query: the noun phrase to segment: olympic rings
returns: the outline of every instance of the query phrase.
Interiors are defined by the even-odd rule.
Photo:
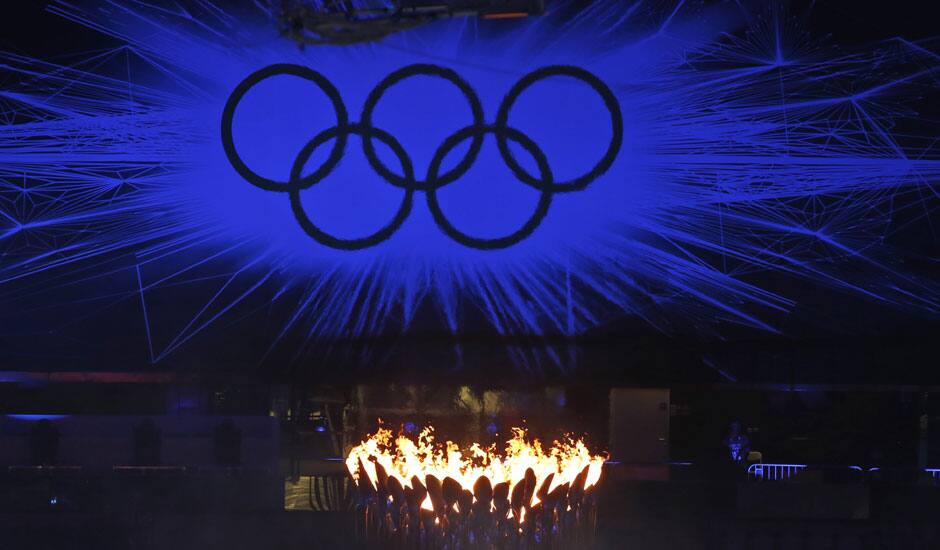
[[[566,182],[554,184],[553,191],[558,192],[580,191],[609,169],[616,157],[622,144],[623,132],[623,122],[619,104],[612,92],[598,77],[583,69],[572,66],[555,65],[541,68],[522,77],[512,88],[499,107],[496,124],[500,127],[508,127],[509,111],[522,92],[527,88],[540,80],[554,76],[568,76],[585,82],[601,97],[610,115],[612,135],[610,143],[603,157],[590,171],[579,177]],[[503,159],[519,180],[539,190],[541,182],[527,173],[514,158],[507,144],[505,133],[496,133],[497,142]]]
[[[420,64],[407,66],[388,75],[369,93],[358,123],[351,123],[339,92],[323,75],[307,67],[289,64],[275,64],[252,73],[236,86],[223,108],[221,135],[223,148],[229,161],[238,174],[249,183],[265,190],[288,193],[293,213],[301,228],[314,240],[326,246],[343,250],[355,250],[374,246],[391,237],[406,220],[411,211],[414,191],[425,191],[429,209],[438,227],[453,240],[468,247],[489,250],[512,246],[532,234],[547,214],[554,194],[580,191],[609,170],[618,155],[623,139],[623,121],[619,103],[610,88],[595,75],[579,67],[561,65],[547,66],[527,74],[514,84],[499,106],[496,123],[486,125],[482,104],[473,88],[453,70],[436,65]],[[233,140],[233,122],[235,111],[242,98],[252,87],[268,78],[281,75],[288,75],[310,80],[324,92],[332,103],[336,117],[336,125],[321,131],[300,150],[292,166],[289,181],[283,182],[263,177],[250,169],[238,154]],[[600,96],[610,115],[612,133],[610,142],[602,158],[586,174],[561,182],[555,182],[545,153],[531,138],[509,124],[509,112],[523,91],[537,82],[555,76],[570,77],[585,83]],[[474,237],[457,229],[443,214],[436,192],[466,174],[479,154],[486,134],[494,134],[502,158],[516,178],[540,192],[540,199],[532,216],[517,230],[506,236],[491,238]],[[346,239],[333,236],[319,228],[303,209],[300,193],[325,179],[341,161],[350,135],[360,135],[367,160],[380,177],[392,185],[404,189],[402,201],[395,215],[386,225],[367,237]],[[472,114],[472,123],[446,138],[434,153],[424,181],[417,181],[411,159],[398,140],[387,132],[372,125],[372,115],[377,104],[386,90],[402,80],[419,75],[441,78],[455,86],[467,100]],[[532,156],[538,167],[538,177],[527,172],[513,156],[508,141],[515,141]],[[402,174],[398,174],[382,163],[375,150],[373,139],[377,139],[391,149],[401,164]],[[335,141],[326,160],[310,174],[303,175],[304,166],[318,148],[331,139]],[[449,170],[439,174],[444,158],[468,138],[471,146],[461,160]]]
[[[406,78],[417,75],[436,76],[454,84],[464,95],[471,107],[474,126],[484,126],[484,114],[481,102],[471,86],[452,70],[434,65],[417,64],[407,66],[392,73],[377,85],[370,93],[365,103],[361,117],[361,124],[371,126],[373,112],[378,101],[387,89]],[[451,183],[467,172],[481,149],[483,141],[483,134],[474,137],[469,150],[460,163],[451,170],[432,181],[429,179],[424,182],[408,181],[387,169],[378,158],[370,138],[363,136],[363,146],[366,157],[376,172],[393,185],[426,191]]]
[[[336,127],[344,127],[348,125],[348,114],[339,92],[328,79],[320,73],[306,67],[290,64],[276,64],[264,68],[250,75],[238,84],[226,102],[223,112],[221,137],[224,150],[229,161],[238,173],[251,184],[268,191],[287,191],[296,186],[302,188],[313,184],[306,184],[306,180],[317,181],[331,172],[339,162],[344,152],[347,137],[346,133],[339,135],[327,160],[312,174],[296,181],[280,182],[263,177],[248,168],[235,149],[233,134],[233,121],[235,109],[245,94],[255,85],[268,78],[281,75],[293,75],[313,82],[324,91],[333,105],[337,120]]]
[[[552,174],[545,155],[531,139],[516,129],[507,127],[493,126],[469,126],[448,137],[438,149],[429,166],[427,181],[434,181],[441,163],[448,153],[464,140],[471,138],[475,141],[482,138],[487,132],[516,141],[532,155],[538,165],[542,177],[540,181],[541,194],[536,210],[523,227],[508,236],[490,239],[486,239],[469,236],[455,228],[444,215],[437,200],[436,188],[428,189],[426,193],[429,208],[436,223],[446,234],[456,241],[469,247],[481,249],[496,249],[508,247],[529,236],[538,226],[547,213],[553,196],[552,183]]]
[[[356,250],[376,245],[390,237],[402,224],[410,213],[414,190],[407,189],[397,212],[393,219],[382,228],[368,237],[353,239],[342,239],[331,235],[318,228],[310,219],[302,206],[300,192],[304,188],[294,185],[289,191],[290,203],[296,219],[306,233],[320,243],[333,248],[347,250]],[[363,141],[376,137],[390,148],[400,160],[406,177],[409,181],[413,179],[413,170],[410,159],[401,145],[394,137],[382,130],[361,125],[351,125],[343,127],[335,126],[320,133],[304,146],[296,158],[291,171],[291,181],[300,181],[303,167],[317,148],[330,139],[343,140],[350,134],[356,134],[362,136]],[[310,184],[320,181],[322,177]]]

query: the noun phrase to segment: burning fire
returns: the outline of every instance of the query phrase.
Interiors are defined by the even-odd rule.
[[[513,437],[507,442],[504,453],[498,453],[495,445],[485,448],[476,443],[463,450],[450,440],[442,445],[434,441],[433,428],[428,427],[421,432],[416,442],[402,435],[394,438],[391,430],[382,428],[350,450],[346,463],[348,471],[360,489],[386,495],[390,502],[397,493],[410,500],[421,499],[421,509],[438,515],[450,513],[465,514],[472,508],[524,524],[528,512],[541,508],[539,504],[567,502],[570,493],[586,494],[599,482],[606,456],[592,454],[581,439],[556,441],[546,451],[538,439],[527,441],[525,429],[512,428]]]

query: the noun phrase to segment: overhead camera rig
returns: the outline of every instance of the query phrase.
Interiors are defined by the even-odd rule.
[[[379,41],[391,34],[410,29],[438,20],[459,17],[476,17],[486,19],[505,19],[539,15],[544,12],[544,0],[328,0],[284,0],[279,17],[282,34],[302,45],[340,45]]]

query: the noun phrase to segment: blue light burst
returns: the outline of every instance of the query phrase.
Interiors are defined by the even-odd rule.
[[[573,336],[625,316],[636,316],[667,333],[679,323],[711,335],[730,323],[776,332],[799,298],[764,281],[768,272],[922,314],[940,313],[938,281],[924,280],[905,267],[891,236],[905,224],[928,222],[940,205],[936,131],[913,135],[899,129],[900,122],[915,116],[908,101],[937,91],[940,58],[929,46],[896,38],[853,53],[811,40],[781,9],[746,10],[738,6],[694,7],[684,4],[595,2],[574,16],[562,5],[544,17],[510,23],[464,19],[437,23],[369,45],[301,49],[278,35],[272,11],[263,2],[240,12],[203,0],[172,8],[139,2],[53,3],[52,12],[121,40],[121,46],[54,61],[1,52],[0,115],[0,307],[13,312],[29,295],[80,305],[86,313],[49,322],[63,327],[120,304],[133,304],[142,317],[150,362],[161,362],[216,323],[266,314],[269,304],[286,304],[271,350],[292,330],[314,341],[407,332],[420,308],[432,307],[446,331],[457,333],[479,315],[501,335]],[[224,156],[219,131],[223,104],[238,82],[263,66],[290,62],[319,70],[335,84],[355,121],[371,88],[393,70],[418,62],[451,67],[474,87],[491,122],[504,93],[524,74],[545,65],[570,64],[594,72],[615,91],[624,117],[624,146],[608,173],[581,192],[556,196],[543,223],[529,238],[507,249],[482,251],[459,246],[437,229],[421,196],[400,231],[381,245],[358,251],[335,250],[315,243],[296,224],[286,196],[254,188],[239,177]],[[249,91],[235,116],[234,139],[250,168],[284,181],[301,146],[336,120],[325,96],[306,81],[284,75]],[[588,87],[558,77],[535,85],[520,98],[509,122],[540,145],[558,179],[582,173],[600,158],[612,133],[603,103]],[[539,194],[515,179],[489,136],[470,172],[440,192],[442,208],[458,228],[482,236],[502,235],[525,222]],[[382,181],[365,160],[359,139],[352,136],[335,174],[303,194],[304,205],[321,226],[347,238],[369,234],[391,217],[403,191]],[[397,137],[422,175],[441,141],[470,122],[470,112],[459,92],[444,82],[416,77],[386,92],[374,116],[375,125]],[[182,288],[197,289],[202,299],[181,317],[160,313],[160,300]],[[323,160],[329,145],[315,152],[308,168]],[[15,323],[4,313],[5,334],[15,334]],[[379,151],[388,166],[398,167],[389,151]]]

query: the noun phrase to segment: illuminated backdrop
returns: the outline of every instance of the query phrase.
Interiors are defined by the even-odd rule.
[[[160,363],[218,324],[261,317],[280,326],[268,349],[292,331],[312,340],[405,332],[421,307],[434,310],[438,326],[457,334],[470,318],[481,318],[501,335],[572,335],[632,315],[667,333],[679,321],[709,335],[735,323],[768,332],[800,299],[761,277],[768,273],[929,316],[940,311],[937,281],[919,279],[890,240],[901,225],[929,219],[938,209],[936,131],[898,132],[898,123],[916,116],[907,101],[937,91],[938,53],[900,38],[851,52],[806,35],[784,9],[721,4],[595,2],[573,16],[562,1],[544,17],[509,23],[464,19],[437,23],[369,45],[301,48],[277,35],[272,13],[260,3],[236,12],[204,0],[175,8],[128,2],[53,3],[53,12],[119,39],[123,45],[47,61],[5,51],[1,96],[5,124],[0,132],[0,297],[5,336],[15,335],[27,300],[42,295],[52,329],[90,321],[98,312],[131,304],[139,317],[127,325],[146,332],[148,360]],[[454,82],[421,74],[400,80],[374,101],[369,118],[375,157],[391,175],[413,173],[416,181],[430,173],[463,173],[430,195],[385,182],[367,158],[362,128],[342,136],[322,133],[338,123],[331,99],[308,79],[276,74],[246,90],[232,116],[232,141],[247,168],[265,178],[286,183],[303,147],[320,135],[295,170],[305,178],[327,161],[337,138],[348,141],[329,176],[292,197],[247,183],[226,156],[222,136],[224,105],[240,82],[256,71],[280,63],[323,74],[341,95],[350,122],[360,122],[370,94],[385,77],[415,63],[458,77],[480,98],[477,106]],[[494,129],[457,133],[479,118],[494,125],[506,93],[529,72],[558,65],[578,68],[610,89],[619,111],[613,119],[603,93],[568,74],[550,74],[519,93],[505,119],[514,130],[501,145]],[[460,233],[491,243],[524,227],[546,197],[534,175],[569,182],[602,163],[622,131],[616,153],[594,181],[554,195],[525,238],[498,246],[469,246],[452,237]],[[394,230],[368,246],[331,246],[311,237],[295,216],[298,209],[341,242],[356,242],[387,225],[410,194],[410,209]],[[159,309],[180,289],[198,298],[161,315]],[[503,146],[518,160],[515,166],[500,155]],[[453,231],[443,231],[435,216],[447,218]]]

